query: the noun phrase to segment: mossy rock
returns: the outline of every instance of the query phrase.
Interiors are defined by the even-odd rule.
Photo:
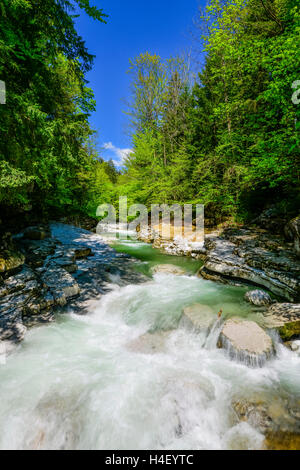
[[[264,315],[264,326],[267,328],[276,329],[283,341],[287,341],[299,335],[300,335],[300,304],[282,303],[277,303],[272,305]]]
[[[279,334],[283,341],[287,341],[295,337],[300,335],[300,320],[288,323],[278,329]]]
[[[23,265],[25,261],[25,256],[21,253],[16,251],[12,251],[6,250],[5,252],[0,255],[0,273],[6,274],[4,273],[12,271]]]
[[[287,432],[281,431],[271,431],[266,433],[266,437],[264,443],[264,447],[268,450],[300,450],[300,433],[296,433],[288,431]]]

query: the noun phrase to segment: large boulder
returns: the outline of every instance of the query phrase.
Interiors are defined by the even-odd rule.
[[[209,330],[217,319],[217,315],[215,311],[209,306],[198,303],[187,307],[183,308],[183,314],[181,320],[181,324],[186,327],[193,330],[197,331],[204,330]]]
[[[269,294],[266,292],[262,290],[254,290],[247,292],[245,295],[245,300],[252,304],[256,306],[263,306],[272,304],[272,300]]]
[[[258,390],[254,393],[249,390],[244,396],[235,396],[232,401],[232,407],[235,413],[235,417],[241,422],[246,422],[263,434],[267,434],[275,432],[279,429],[285,432],[296,432],[299,428],[300,423],[299,418],[299,398],[292,396],[280,396],[276,391],[264,390]]]
[[[186,274],[186,271],[182,268],[175,265],[169,264],[161,264],[154,266],[151,270],[152,274],[161,273],[165,274],[182,275]]]
[[[276,303],[270,307],[264,315],[264,320],[266,328],[272,328],[276,329],[283,340],[287,341],[294,337],[300,335],[300,304],[282,303]]]
[[[255,322],[242,320],[233,318],[226,321],[221,331],[218,342],[218,347],[226,350],[231,358],[244,363],[250,366],[259,367],[263,366],[265,362],[273,356],[274,352],[273,342],[269,335],[259,326]]]
[[[26,259],[26,263],[30,265],[31,267],[35,268],[42,267],[46,258],[54,254],[58,243],[58,241],[51,238],[47,238],[43,240],[36,240],[20,239],[16,240],[20,249],[25,253]]]

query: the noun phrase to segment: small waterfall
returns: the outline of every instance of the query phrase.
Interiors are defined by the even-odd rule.
[[[249,352],[245,350],[241,350],[234,348],[229,340],[224,336],[220,336],[218,343],[217,342],[218,347],[222,348],[231,359],[244,364],[252,368],[259,368],[263,367],[270,358],[274,355],[274,351],[270,351],[269,353],[258,354],[254,354]]]

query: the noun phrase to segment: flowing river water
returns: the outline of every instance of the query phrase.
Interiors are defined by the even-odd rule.
[[[251,399],[259,397],[278,407],[290,397],[300,398],[300,357],[276,341],[277,356],[263,367],[254,369],[229,359],[225,351],[217,348],[218,323],[208,336],[206,332],[196,334],[179,322],[183,308],[197,302],[210,306],[217,314],[221,307],[225,316],[238,315],[260,321],[261,314],[254,311],[242,298],[247,288],[226,286],[201,279],[194,275],[200,263],[190,259],[163,255],[150,246],[135,240],[119,241],[114,245],[118,252],[128,253],[137,259],[133,268],[147,275],[152,265],[171,262],[187,269],[187,275],[156,274],[145,282],[120,286],[116,274],[111,275],[110,292],[90,304],[88,315],[80,315],[70,312],[58,315],[55,322],[31,329],[17,349],[8,356],[6,364],[0,366],[0,448],[9,449],[260,449],[265,437],[254,424],[239,421],[232,406],[234,400]],[[54,226],[54,236],[67,239],[69,234]],[[78,229],[77,240],[82,242],[81,234]],[[93,243],[97,244],[96,235],[92,235]]]

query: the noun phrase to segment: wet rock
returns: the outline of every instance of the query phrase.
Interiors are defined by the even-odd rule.
[[[182,317],[181,322],[182,325],[187,327],[196,331],[205,330],[209,330],[217,319],[217,315],[211,307],[198,303],[184,308]]]
[[[218,347],[226,350],[231,358],[244,363],[250,366],[257,367],[263,366],[265,362],[273,356],[274,350],[272,340],[266,332],[254,322],[250,321],[245,321],[238,319],[230,319],[225,322],[219,337],[218,343]]]
[[[43,274],[41,278],[43,283],[50,291],[53,296],[55,301],[58,305],[62,306],[66,305],[68,299],[72,298],[76,296],[80,293],[80,289],[75,279],[66,271],[62,268],[59,267],[54,263],[48,267],[47,271]]]
[[[236,417],[239,421],[246,422],[263,434],[275,432],[279,429],[285,432],[300,432],[300,416],[297,416],[293,411],[296,406],[299,411],[299,401],[292,398],[282,397],[275,392],[273,395],[265,392],[261,393],[257,392],[253,396],[233,399],[232,404]]]
[[[30,267],[35,268],[42,267],[47,257],[54,254],[58,243],[58,241],[51,238],[47,238],[43,240],[21,240],[23,239],[17,241],[18,245],[22,251],[26,256],[26,262]]]
[[[263,433],[264,433],[268,430],[273,428],[274,424],[271,414],[268,409],[268,406],[264,402],[259,400],[255,401],[250,401],[243,399],[237,401],[233,401],[232,406],[237,416],[239,421],[243,421],[246,422]]]
[[[4,314],[0,312],[0,341],[4,341],[8,340],[17,342],[22,341],[25,335],[27,328],[23,325],[22,318],[22,309],[18,308],[13,308]]]
[[[276,303],[270,307],[264,314],[264,319],[265,327],[270,328],[276,329],[283,340],[287,341],[294,337],[300,335],[300,304],[282,303]]]
[[[296,432],[282,431],[278,430],[276,431],[271,431],[267,433],[264,443],[264,448],[268,450],[300,450],[300,432]]]
[[[25,289],[27,283],[36,279],[34,272],[29,268],[27,266],[23,266],[21,272],[4,280],[4,281],[0,290],[0,299],[5,296],[15,292],[21,291],[21,290]]]
[[[270,296],[267,292],[260,290],[252,290],[254,291],[250,291],[245,294],[245,300],[256,306],[263,306],[272,304],[273,302]]]
[[[3,297],[0,301],[0,316],[5,314],[13,309],[21,309],[38,293],[39,289],[39,284],[35,281],[30,281],[22,291],[18,291]]]
[[[22,317],[24,320],[24,317],[40,315],[44,316],[47,314],[52,313],[52,307],[56,304],[53,295],[49,292],[44,291],[46,290],[41,290],[38,296],[31,299],[29,301],[23,308],[23,313]]]
[[[182,275],[186,274],[186,271],[182,268],[179,267],[175,265],[169,264],[162,264],[154,266],[151,270],[152,274],[161,273],[165,274]]]
[[[55,255],[49,257],[48,263],[47,261],[44,266],[46,268],[52,265],[55,265],[64,269],[68,272],[70,273],[74,273],[77,271],[78,267],[76,263],[74,251],[68,250],[65,253],[62,248],[58,250],[60,251],[56,250]]]
[[[267,241],[263,239],[264,234],[250,230],[244,230],[226,230],[221,237],[217,235],[211,235],[206,237],[205,246],[208,252],[204,265],[198,274],[207,279],[220,281],[226,283],[235,283],[242,282],[266,288],[276,295],[294,301],[300,296],[300,285],[299,281],[300,269],[299,263],[295,258],[291,250],[282,250],[279,241],[277,245],[278,252],[272,252],[266,246]],[[263,243],[263,247],[259,245]]]
[[[76,247],[74,250],[75,258],[78,259],[86,258],[92,255],[92,250],[90,247],[84,246],[76,246]]]

